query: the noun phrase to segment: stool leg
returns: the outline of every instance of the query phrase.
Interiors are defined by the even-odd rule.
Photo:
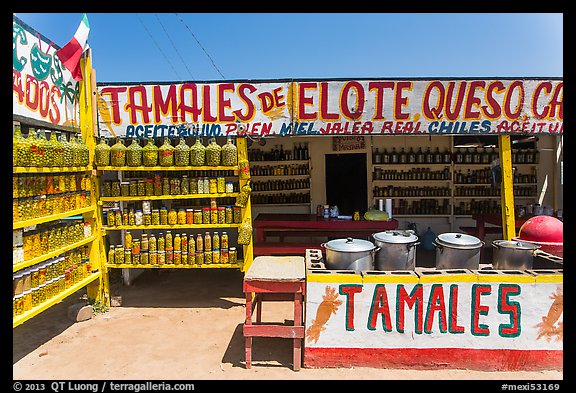
[[[261,323],[262,306],[263,304],[262,302],[264,294],[257,294],[256,297],[256,322],[257,324]]]
[[[245,360],[246,368],[249,369],[251,368],[251,364],[252,342],[252,336],[245,336]],[[246,314],[245,325],[252,325],[252,293],[246,291]]]
[[[294,326],[303,326],[302,315],[302,293],[294,293]],[[294,338],[294,355],[294,371],[299,371],[301,367],[302,350],[301,346],[302,342],[302,338]]]

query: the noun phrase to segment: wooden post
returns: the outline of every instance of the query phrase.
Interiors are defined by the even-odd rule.
[[[503,240],[510,240],[516,236],[515,223],[514,197],[513,194],[513,176],[511,154],[511,144],[509,135],[499,135],[498,139],[499,143],[499,158],[502,177],[501,186],[502,225],[503,235]]]

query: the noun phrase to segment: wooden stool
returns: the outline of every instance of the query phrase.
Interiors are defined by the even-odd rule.
[[[245,338],[245,346],[246,368],[251,368],[252,352],[252,337],[270,337],[289,338],[294,340],[293,349],[293,362],[295,371],[301,370],[302,354],[302,341],[304,337],[303,304],[303,298],[305,291],[305,263],[303,257],[295,256],[259,256],[254,259],[244,279],[243,288],[246,298],[246,319],[243,328],[243,334]],[[294,325],[278,324],[263,324],[261,320],[262,301],[294,301]],[[256,307],[256,324],[252,320],[253,312]]]

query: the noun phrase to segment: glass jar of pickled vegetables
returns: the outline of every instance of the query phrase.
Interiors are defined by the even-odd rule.
[[[25,145],[25,139],[21,132],[21,127],[19,124],[14,126],[13,143],[13,166],[26,166],[23,164],[26,160],[27,153],[25,153],[23,148]]]
[[[246,180],[250,179],[250,169],[248,160],[243,158],[238,160],[239,174],[239,179]]]
[[[137,182],[137,195],[140,196],[145,196],[146,194],[146,183],[145,179],[138,179]]]
[[[193,224],[194,222],[194,210],[192,209],[186,209],[185,214],[186,220],[186,224]]]
[[[181,180],[180,183],[180,194],[185,195],[189,194],[189,180],[187,176],[188,175],[183,175]]]
[[[112,264],[116,263],[115,260],[115,254],[114,245],[110,245],[108,252],[107,259],[107,263]]]
[[[179,195],[181,194],[180,181],[178,178],[172,178],[170,181],[170,194],[173,195]]]
[[[24,312],[24,301],[23,294],[18,294],[20,295],[15,295],[13,298],[13,316],[18,316],[23,314]]]
[[[222,166],[236,166],[238,162],[237,147],[233,143],[232,138],[227,138],[227,143],[221,148],[222,162]]]
[[[245,207],[247,203],[250,196],[252,190],[250,185],[250,181],[248,180],[244,186],[242,186],[240,190],[240,194],[236,197],[236,206],[241,207]]]
[[[159,233],[159,235],[157,241],[157,250],[160,251],[165,251],[165,238],[163,234],[164,233]]]
[[[121,195],[122,197],[126,197],[130,196],[131,190],[129,181],[125,181],[120,183]]]
[[[226,182],[224,177],[217,177],[216,182],[217,180],[217,193],[225,193],[226,191]]]
[[[210,224],[211,220],[211,212],[209,207],[203,207],[202,210],[203,217],[202,222],[204,224]]]
[[[131,143],[126,149],[126,162],[127,166],[131,166],[132,167],[137,166],[141,166],[142,164],[143,149],[138,142],[137,138],[133,138]]]
[[[200,176],[197,180],[197,192],[198,194],[202,194],[207,193],[208,190],[205,190],[204,186],[204,182],[203,178],[200,178]]]
[[[134,209],[130,209],[128,215],[128,225],[130,226],[134,226],[136,225],[135,218],[135,213]]]
[[[217,223],[220,224],[225,224],[225,207],[223,206],[219,206],[217,209]]]
[[[198,194],[198,183],[197,179],[192,178],[190,179],[189,180],[189,194]]]
[[[60,133],[59,138],[58,138],[63,148],[63,157],[62,166],[67,166],[65,167],[73,166],[73,148],[72,144],[68,141],[65,133]]]
[[[202,224],[203,222],[203,213],[201,209],[194,209],[193,218],[193,224]]]
[[[82,147],[80,141],[81,140],[79,135],[73,136],[75,135],[71,135],[70,137],[70,141],[73,146],[73,165],[76,166],[82,166],[83,154]]]
[[[154,173],[154,180],[153,184],[154,190],[154,196],[161,196],[163,192],[162,181],[161,175],[156,173],[155,175]]]
[[[110,151],[111,153],[111,165],[115,167],[121,167],[126,166],[126,147],[123,142],[121,138],[117,138],[116,143],[112,146]]]
[[[129,196],[138,196],[138,184],[137,180],[130,180],[129,183]]]
[[[124,263],[127,264],[132,264],[132,251],[131,249],[125,248],[124,251]]]
[[[180,209],[178,210],[177,221],[179,225],[185,225],[187,222],[187,217],[186,210],[184,209]]]
[[[179,235],[178,233],[174,235],[173,243],[173,247],[174,251],[182,251],[181,244],[181,240],[180,233]]]
[[[121,186],[120,181],[115,180],[117,181],[112,181],[111,186],[111,196],[114,197],[118,197],[122,195],[121,192]]]
[[[154,183],[152,178],[147,178],[145,182],[145,195],[148,196],[153,196],[154,194]]]
[[[233,206],[233,223],[238,224],[239,224],[242,222],[241,215],[241,208],[237,206]]]
[[[158,251],[157,254],[157,259],[158,265],[164,265],[166,262],[166,252],[164,251]]]
[[[217,192],[217,179],[213,178],[210,178],[209,181],[209,193],[212,194],[216,194]]]
[[[175,209],[170,209],[170,211],[168,213],[168,225],[176,225],[178,222],[178,218],[177,213]]]
[[[152,209],[151,218],[151,225],[160,225],[160,210],[158,209]]]
[[[206,166],[219,166],[221,162],[221,152],[222,148],[216,142],[216,138],[210,138],[210,142],[206,148],[205,152],[206,158]]]
[[[166,207],[162,207],[160,210],[160,225],[168,225],[168,211]]]
[[[205,166],[205,151],[206,149],[202,142],[201,138],[197,138],[194,144],[190,148],[190,166]]]
[[[189,165],[190,159],[190,149],[186,143],[184,138],[180,137],[179,143],[174,149],[174,158],[176,166],[184,167]]]
[[[143,147],[142,152],[143,165],[148,167],[157,166],[158,164],[158,148],[154,143],[153,139],[148,139],[147,144]]]
[[[228,255],[229,253],[229,263],[232,264],[236,264],[237,262],[237,252],[235,247],[230,247],[229,250]]]
[[[111,192],[112,182],[107,180],[103,182],[103,190],[102,192],[104,197],[108,197],[112,196],[112,190]]]
[[[169,195],[171,194],[170,179],[167,177],[163,177],[162,180],[162,194],[165,195]]]
[[[125,254],[124,247],[120,245],[117,245],[115,248],[115,260],[116,264],[123,264],[125,263],[125,259],[124,258]]]
[[[143,214],[141,210],[139,209],[138,208],[135,212],[135,225],[137,226],[139,226],[143,225]]]
[[[229,245],[228,240],[228,235],[226,231],[223,231],[220,240],[220,244],[222,249],[228,249]]]
[[[100,138],[100,142],[95,148],[95,164],[98,166],[110,166],[110,161],[111,149],[107,142],[105,138]]]
[[[170,139],[167,137],[164,138],[164,143],[160,146],[159,151],[159,158],[160,166],[174,166],[174,147],[170,143]]]
[[[152,224],[151,213],[143,213],[142,216],[142,222],[144,226],[147,226]]]
[[[115,211],[115,226],[118,227],[123,225],[123,214],[120,209],[121,208],[116,208]]]
[[[225,207],[225,224],[231,224],[234,222],[233,217],[233,210],[232,206],[229,205]]]

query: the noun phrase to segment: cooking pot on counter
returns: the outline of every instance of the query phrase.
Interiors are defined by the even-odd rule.
[[[478,270],[479,266],[481,249],[485,243],[476,237],[467,234],[459,233],[445,233],[437,236],[434,242],[436,249],[436,269],[465,269]]]
[[[399,270],[410,270],[414,271],[416,266],[416,246],[420,244],[417,237],[412,230],[403,231],[401,230],[391,230],[377,233],[372,235],[375,240],[375,244],[381,248],[376,252],[375,259],[375,266],[376,270],[388,271]]]
[[[533,268],[534,252],[541,247],[540,246],[532,243],[513,240],[495,240],[491,243],[495,249],[493,253],[493,268],[497,270],[524,270]]]
[[[370,241],[348,237],[344,239],[334,239],[320,245],[326,249],[325,265],[327,269],[334,270],[374,270],[374,260],[375,254],[380,248],[375,245]]]

